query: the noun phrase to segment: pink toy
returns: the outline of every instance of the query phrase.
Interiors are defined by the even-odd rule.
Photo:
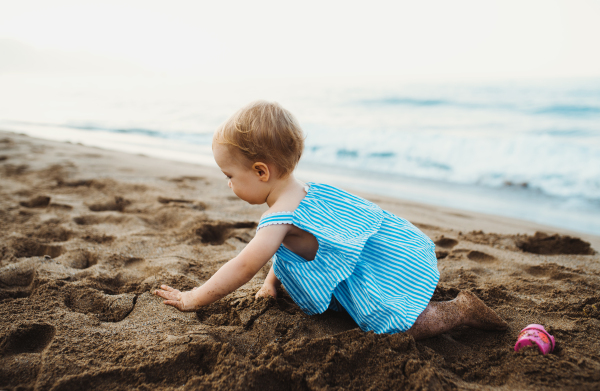
[[[521,330],[514,348],[515,352],[526,346],[536,344],[543,355],[545,355],[553,351],[555,346],[555,340],[553,336],[548,333],[542,325],[536,324],[531,324]]]

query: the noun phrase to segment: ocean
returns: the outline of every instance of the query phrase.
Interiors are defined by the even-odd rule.
[[[210,145],[214,129],[241,106],[255,99],[276,100],[295,114],[307,135],[305,152],[298,171],[301,179],[323,181],[347,188],[439,205],[519,218],[558,227],[600,235],[600,79],[529,80],[494,82],[418,82],[332,78],[328,79],[200,80],[158,76],[105,77],[8,75],[0,75],[0,128],[39,137],[196,163],[213,165]]]

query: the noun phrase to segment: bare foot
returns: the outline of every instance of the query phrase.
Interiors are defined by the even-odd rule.
[[[468,291],[461,291],[456,298],[455,302],[464,313],[464,324],[476,328],[487,330],[505,330],[508,328],[508,324],[500,318],[498,314],[490,308],[474,294]]]

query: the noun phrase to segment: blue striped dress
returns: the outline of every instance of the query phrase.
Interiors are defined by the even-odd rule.
[[[432,241],[410,222],[382,209],[373,203],[332,186],[323,184],[309,183],[307,194],[294,212],[278,212],[263,216],[256,230],[272,224],[291,224],[314,235],[319,245],[315,260],[308,261],[281,245],[273,258],[273,268],[276,275],[294,301],[308,314],[319,314],[330,308],[337,310],[345,309],[364,331],[372,330],[377,333],[394,333],[408,330],[428,304],[439,279],[439,271]]]

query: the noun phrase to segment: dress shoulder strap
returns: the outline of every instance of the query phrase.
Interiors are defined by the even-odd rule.
[[[262,217],[257,228],[257,232],[261,228],[271,225],[280,224],[293,224],[293,212],[289,211],[283,211],[271,213]]]

